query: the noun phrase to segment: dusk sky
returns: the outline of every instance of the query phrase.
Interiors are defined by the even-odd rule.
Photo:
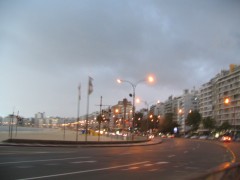
[[[0,116],[6,116],[14,112],[26,117],[33,117],[36,112],[45,112],[47,116],[77,117],[78,86],[81,82],[80,115],[86,114],[86,109],[88,81],[89,76],[93,78],[93,93],[89,96],[90,101],[89,112],[99,110],[100,97],[103,96],[103,105],[113,105],[124,98],[132,100],[129,96],[133,89],[128,83],[118,84],[116,80],[120,78],[134,83],[145,78],[150,74],[154,74],[156,79],[154,84],[141,83],[137,85],[135,96],[150,103],[158,101],[164,102],[170,95],[177,96],[181,95],[185,89],[199,88],[202,84],[207,82],[223,69],[228,69],[230,64],[240,64],[240,0],[104,0],[0,0],[0,80],[1,84],[0,91]],[[144,107],[144,103],[135,105],[137,110]]]

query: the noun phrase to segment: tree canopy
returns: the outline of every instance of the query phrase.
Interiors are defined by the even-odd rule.
[[[173,121],[173,113],[167,113],[166,115],[165,113],[165,117],[160,119],[160,122],[159,131],[163,133],[173,133],[173,130],[174,128],[180,126],[176,123],[178,122]]]
[[[206,129],[210,129],[210,130],[215,128],[216,122],[215,120],[210,117],[206,117],[208,118],[204,118],[202,121],[203,127]]]
[[[225,123],[224,121],[221,125],[221,126],[218,127],[219,132],[220,131],[224,131],[223,130],[225,131],[231,128],[231,126],[229,122],[227,120]]]
[[[196,110],[192,111],[192,112],[188,114],[186,121],[186,125],[190,126],[192,131],[193,131],[197,130],[200,124],[201,120],[201,114]]]

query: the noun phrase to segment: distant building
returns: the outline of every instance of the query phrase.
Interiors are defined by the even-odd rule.
[[[164,115],[164,110],[165,104],[162,102],[158,102],[155,106],[154,104],[153,114],[156,116],[163,117]]]
[[[171,113],[175,112],[173,110],[173,96],[171,96],[173,95],[169,96],[168,101],[167,99],[164,103],[164,114]]]
[[[111,129],[116,128],[126,128],[131,127],[132,119],[132,105],[131,101],[126,100],[128,99],[123,99],[122,101],[118,101],[118,104],[112,106],[111,108],[111,112],[110,127]]]
[[[38,127],[41,128],[45,126],[47,122],[46,121],[46,117],[45,112],[39,112],[35,114],[34,125],[34,127]]]
[[[6,116],[6,117],[2,119],[2,125],[8,125],[13,124],[11,125],[16,125],[17,121],[17,117],[14,115],[10,115]]]
[[[195,88],[189,92],[189,90],[184,90],[184,92],[182,96],[178,98],[178,103],[177,111],[175,111],[177,116],[177,121],[180,126],[180,132],[185,132],[189,130],[189,127],[187,127],[186,122],[186,121],[188,114],[196,110],[199,111],[199,93]]]
[[[199,96],[198,91],[194,89],[190,91],[186,89],[182,95],[177,97],[170,96],[164,103],[164,115],[170,113],[173,115],[173,121],[177,122],[180,126],[179,128],[181,133],[182,133],[186,132],[189,128],[186,125],[186,121],[188,114],[195,110],[198,110],[199,108]]]

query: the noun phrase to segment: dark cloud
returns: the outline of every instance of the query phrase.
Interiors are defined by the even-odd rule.
[[[6,106],[1,107],[3,114],[9,112],[13,106],[21,107],[29,116],[38,111],[45,111],[51,115],[58,115],[75,116],[75,105],[76,87],[81,81],[86,91],[88,76],[92,76],[94,80],[94,92],[92,100],[96,104],[101,95],[105,97],[106,103],[112,104],[127,96],[132,87],[127,84],[119,86],[116,82],[116,78],[120,77],[135,82],[146,77],[148,73],[156,74],[157,82],[153,87],[142,84],[137,89],[140,96],[149,101],[160,98],[163,102],[170,94],[179,95],[186,88],[198,87],[210,79],[222,69],[226,69],[230,63],[239,63],[240,33],[240,7],[239,1],[216,1],[192,1],[188,0],[182,1],[155,1],[135,0],[129,1],[125,0],[119,1],[106,0],[100,1],[72,1],[66,2],[61,0],[45,1],[9,1],[5,0],[0,2],[0,51],[1,81],[5,89],[0,92],[6,102]],[[64,111],[58,112],[58,107],[67,107]],[[26,98],[33,91],[30,99]],[[11,92],[11,97],[7,92]],[[51,100],[46,102],[46,98]]]

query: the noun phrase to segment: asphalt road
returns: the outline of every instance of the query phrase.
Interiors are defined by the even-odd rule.
[[[108,179],[119,180],[128,179],[135,180],[148,179],[146,180],[165,179],[190,179],[198,176],[225,162],[231,162],[239,159],[240,154],[234,153],[232,149],[237,152],[239,148],[239,144],[230,143],[224,144],[212,143],[212,141],[205,141],[176,138],[174,139],[165,139],[161,144],[149,146],[121,147],[84,147],[70,147],[66,148],[62,147],[16,147],[0,146],[0,180],[23,179],[66,179],[71,180],[75,179],[100,180],[104,180]]]

